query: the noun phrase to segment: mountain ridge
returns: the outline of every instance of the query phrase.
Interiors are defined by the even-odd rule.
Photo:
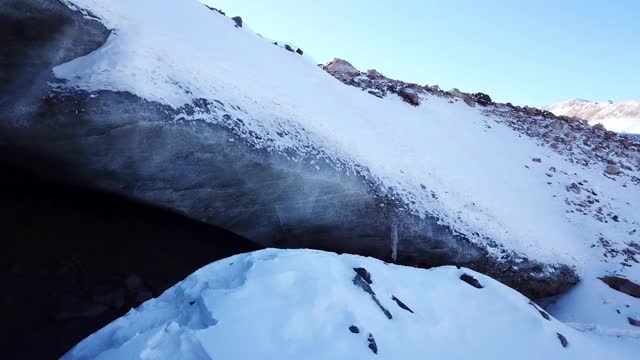
[[[632,100],[615,103],[611,101],[605,102],[597,102],[579,99],[572,99],[563,102],[543,107],[543,109],[550,111],[557,115],[562,115],[574,117],[586,120],[592,125],[601,124],[607,129],[621,133],[636,134],[640,134],[640,100]]]

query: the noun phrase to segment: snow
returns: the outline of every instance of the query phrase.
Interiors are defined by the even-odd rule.
[[[557,115],[563,115],[574,116],[588,120],[591,125],[602,124],[606,129],[617,132],[631,134],[640,134],[640,101],[628,101],[619,103],[605,102],[600,103],[579,99],[575,99],[548,106],[545,108]]]
[[[552,318],[546,320],[529,300],[513,290],[487,277],[464,268],[444,267],[427,270],[393,265],[371,258],[306,250],[267,250],[239,255],[205,266],[155,299],[148,301],[83,341],[65,355],[63,360],[88,359],[349,359],[486,359],[507,358],[530,359],[635,359],[640,345],[640,339],[633,336],[616,337],[578,331]],[[389,320],[367,292],[354,284],[355,268],[363,268],[370,272],[372,289],[380,302],[393,316]],[[469,274],[480,282],[484,288],[477,289],[459,279],[462,274]],[[367,347],[369,333],[377,345],[377,356]],[[556,334],[561,333],[569,342],[565,349]],[[396,297],[414,313],[401,308],[391,297]],[[357,326],[359,333],[351,333],[349,326]]]
[[[242,128],[233,128],[237,135],[257,147],[302,155],[292,160],[314,162],[318,153],[325,153],[343,172],[360,170],[382,189],[397,194],[417,216],[431,215],[473,241],[482,243],[490,240],[534,259],[576,265],[584,280],[574,293],[556,303],[557,315],[575,322],[603,321],[613,305],[596,304],[612,290],[599,288],[597,277],[610,272],[618,272],[640,280],[639,266],[622,266],[621,253],[631,241],[638,242],[640,231],[640,188],[632,183],[633,176],[640,177],[637,170],[625,170],[617,177],[604,176],[605,164],[582,166],[533,139],[518,133],[478,107],[472,108],[444,97],[422,95],[420,107],[409,106],[395,95],[380,99],[354,87],[345,86],[318,67],[310,57],[289,52],[252,32],[248,27],[237,28],[232,20],[192,0],[66,0],[69,4],[88,10],[108,27],[114,30],[107,43],[95,52],[56,67],[54,75],[67,81],[65,86],[90,91],[106,90],[127,91],[146,99],[178,108],[200,97],[236,106],[227,108],[233,117],[242,118]],[[566,189],[574,182],[597,193],[598,205],[605,213],[618,215],[618,222],[597,220],[592,213],[577,212],[575,202],[587,200],[587,190],[577,194]],[[601,238],[606,239],[618,255],[605,258]],[[216,118],[200,114],[205,121],[217,122]],[[576,310],[576,304],[584,304],[583,310]],[[629,311],[639,311],[637,302]],[[542,159],[541,163],[532,162],[533,157]],[[564,301],[574,307],[568,311]]]

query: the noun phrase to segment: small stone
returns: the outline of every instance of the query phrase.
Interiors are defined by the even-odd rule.
[[[640,319],[636,319],[631,317],[628,317],[628,322],[629,320],[630,325],[640,327]]]
[[[377,345],[373,336],[371,333],[369,333],[368,338],[368,342],[369,342],[368,346],[373,353],[376,355],[378,350]]]
[[[537,163],[541,163],[542,159],[541,161],[541,158],[533,158],[532,161]]]
[[[392,295],[392,300],[396,302],[399,307],[409,312],[414,313],[409,307],[396,297]]]
[[[529,304],[533,306],[540,314],[543,318],[550,321],[550,315],[546,312],[538,307],[533,301],[530,301]]]
[[[349,327],[350,332],[356,334],[358,334],[360,331],[358,327],[353,325]]]
[[[609,164],[606,169],[606,173],[610,175],[618,175],[620,172],[619,168],[616,166],[612,164]]]
[[[565,336],[559,333],[557,333],[557,336],[560,341],[561,344],[565,349],[568,345],[568,341]]]
[[[581,188],[576,183],[572,183],[571,185],[567,187],[567,191],[569,191],[573,192],[577,194],[580,194],[581,192]]]
[[[460,278],[462,280],[472,286],[479,289],[483,288],[479,281],[472,276],[467,274],[463,274]]]
[[[369,272],[364,268],[360,267],[352,269],[368,284],[372,284],[371,276]]]

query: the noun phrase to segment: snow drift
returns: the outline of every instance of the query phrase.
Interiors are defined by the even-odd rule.
[[[64,356],[64,360],[97,359],[290,359],[487,359],[506,358],[529,359],[596,359],[603,358],[634,359],[637,355],[637,340],[584,334],[554,319],[525,297],[494,280],[465,268],[444,267],[427,270],[392,265],[370,258],[305,250],[274,250],[270,249],[236,256],[216,262],[199,270],[157,298],[147,302],[80,343]],[[460,278],[469,278],[478,288]]]

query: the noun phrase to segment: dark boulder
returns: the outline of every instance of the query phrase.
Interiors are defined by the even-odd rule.
[[[412,105],[416,106],[420,105],[420,101],[419,96],[415,89],[414,89],[407,87],[403,88],[398,91],[398,95],[406,102]]]
[[[492,103],[492,100],[489,95],[479,92],[472,95],[471,95],[474,100],[479,104],[483,106],[486,106]]]
[[[237,16],[232,18],[232,19],[235,23],[235,25],[237,28],[241,28],[243,25],[243,21],[241,17],[240,16]]]
[[[640,298],[640,285],[626,278],[612,275],[613,276],[605,276],[599,279],[610,287],[615,290],[619,291],[636,298]]]

